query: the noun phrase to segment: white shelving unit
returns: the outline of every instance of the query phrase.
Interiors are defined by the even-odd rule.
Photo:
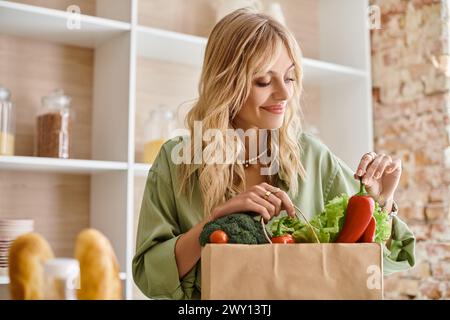
[[[128,164],[124,162],[102,161],[90,160],[68,159],[45,158],[37,157],[9,156],[0,156],[0,168],[10,170],[22,170],[41,171],[58,172],[79,174],[108,172],[119,171],[126,171],[128,167]]]
[[[207,38],[138,25],[138,0],[97,0],[97,17],[80,15],[81,29],[70,30],[66,26],[69,13],[57,10],[0,0],[0,34],[29,37],[57,43],[95,49],[92,122],[92,160],[68,160],[26,157],[0,157],[0,170],[23,170],[91,174],[90,225],[102,231],[112,242],[120,263],[125,286],[126,299],[133,299],[133,282],[131,272],[131,262],[134,252],[134,214],[136,209],[134,203],[134,185],[135,177],[146,175],[151,165],[135,163],[136,72],[138,59],[145,58],[178,63],[201,68]],[[319,59],[304,58],[304,80],[306,84],[320,87],[320,133],[325,143],[350,166],[355,167],[361,154],[373,149],[369,31],[366,26],[368,0],[320,0],[319,9],[320,38]],[[115,143],[104,143],[107,138]],[[2,277],[0,284],[6,282]]]
[[[83,47],[95,48],[112,38],[131,29],[130,23],[103,18],[84,15],[81,14],[79,21],[81,29],[67,29],[67,22],[71,17],[71,13],[58,10],[32,6],[24,4],[5,1],[2,1],[0,8],[0,29],[2,33],[6,33],[12,35],[29,37],[71,45]]]

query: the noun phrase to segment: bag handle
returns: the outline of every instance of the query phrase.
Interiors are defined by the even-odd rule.
[[[316,243],[320,243],[320,241],[313,227],[300,209],[300,208],[295,205],[293,205],[296,210],[296,215],[299,220],[301,220],[297,212],[298,211],[303,219],[309,227],[311,230],[315,238],[316,242]],[[264,234],[269,243],[272,244],[272,242],[267,232],[264,222],[263,218],[261,215],[260,223],[261,223]]]

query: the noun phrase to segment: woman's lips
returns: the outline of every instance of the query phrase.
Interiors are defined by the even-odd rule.
[[[261,108],[271,113],[276,114],[283,114],[285,110],[285,105],[281,105],[276,105],[263,107]]]

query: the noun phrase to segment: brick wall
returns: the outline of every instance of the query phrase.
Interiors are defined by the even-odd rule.
[[[372,0],[370,4],[379,6],[382,14],[382,30],[372,30],[372,58],[375,152],[389,154],[402,159],[403,172],[400,184],[395,196],[400,208],[399,214],[414,231],[418,241],[416,250],[417,266],[410,271],[385,278],[385,297],[392,299],[450,299],[450,213],[449,209],[450,195],[450,70],[449,47],[450,27],[448,13],[449,0]]]

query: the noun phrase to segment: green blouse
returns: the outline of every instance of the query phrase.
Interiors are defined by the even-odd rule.
[[[187,231],[202,220],[203,207],[198,184],[194,184],[192,198],[175,196],[179,183],[176,171],[176,165],[171,160],[171,150],[184,139],[180,136],[167,141],[163,146],[149,172],[142,201],[137,232],[136,252],[132,262],[133,278],[140,290],[149,297],[156,299],[199,299],[201,287],[200,260],[180,281],[174,251],[176,242],[179,236]],[[302,162],[307,173],[306,181],[300,181],[298,194],[290,197],[309,219],[314,215],[323,211],[325,203],[343,193],[353,195],[359,191],[359,182],[354,177],[354,172],[325,145],[317,138],[310,134],[304,133],[300,135],[300,142],[303,149]],[[389,248],[384,246],[384,262],[383,267],[385,275],[411,268],[415,263],[415,239],[413,234],[404,222],[397,217],[393,219],[392,240]]]

